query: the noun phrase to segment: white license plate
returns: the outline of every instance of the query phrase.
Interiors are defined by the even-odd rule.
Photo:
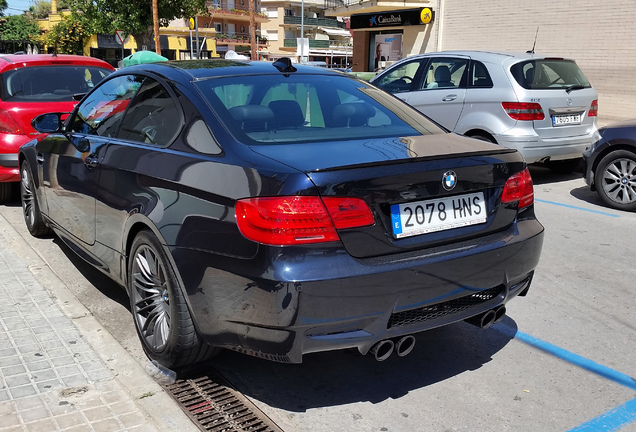
[[[392,205],[391,210],[393,234],[396,238],[400,238],[483,223],[487,221],[486,207],[483,193],[479,192],[459,196]]]
[[[552,118],[553,126],[557,126],[575,124],[581,124],[581,114],[569,114],[567,115],[554,115]]]

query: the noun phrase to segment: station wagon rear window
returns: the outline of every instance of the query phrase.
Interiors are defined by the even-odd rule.
[[[575,87],[589,88],[591,85],[575,62],[570,60],[561,59],[545,58],[546,59],[531,60],[518,63],[512,66],[510,70],[517,83],[526,89],[561,89]]]

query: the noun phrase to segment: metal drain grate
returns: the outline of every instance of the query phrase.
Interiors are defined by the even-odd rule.
[[[189,416],[203,431],[224,432],[284,432],[244,396],[224,383],[220,377],[203,376],[192,379],[181,379],[172,384],[165,387],[169,394],[179,403],[181,407]]]

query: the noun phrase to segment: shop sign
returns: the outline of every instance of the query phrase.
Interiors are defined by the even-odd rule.
[[[417,8],[419,9],[400,10],[391,12],[351,15],[351,29],[363,29],[389,27],[398,27],[412,25],[424,25],[433,21],[434,17],[434,12],[429,8]]]

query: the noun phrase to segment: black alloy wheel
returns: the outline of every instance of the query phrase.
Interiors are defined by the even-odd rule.
[[[51,230],[42,216],[35,192],[32,174],[30,168],[29,164],[26,160],[21,164],[20,177],[20,190],[23,215],[28,231],[35,237],[43,237],[51,234]]]
[[[619,150],[610,153],[603,158],[599,163],[595,171],[594,179],[596,191],[600,198],[606,205],[621,210],[636,211],[636,154],[626,150]]]
[[[202,361],[212,356],[217,351],[200,340],[193,323],[190,313],[179,285],[177,277],[163,248],[157,238],[150,231],[141,231],[133,242],[128,265],[128,281],[132,312],[137,332],[147,355],[168,368],[182,367]]]

